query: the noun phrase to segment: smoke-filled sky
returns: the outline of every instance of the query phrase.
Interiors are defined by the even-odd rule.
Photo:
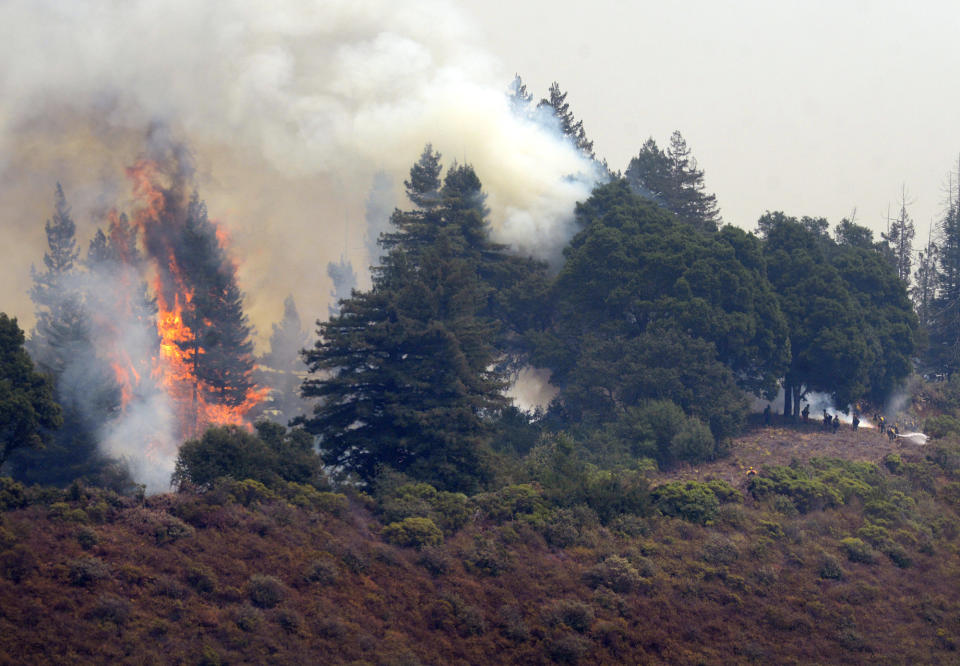
[[[857,221],[879,231],[905,184],[919,236],[941,209],[942,187],[960,149],[957,118],[960,12],[949,3],[839,2],[511,2],[496,0],[298,0],[201,3],[193,0],[0,0],[0,271],[4,286],[0,308],[32,326],[29,269],[43,262],[43,221],[51,216],[54,182],[62,181],[84,246],[110,206],[130,207],[124,169],[147,151],[146,136],[159,125],[192,149],[200,195],[231,235],[252,319],[263,336],[281,315],[283,298],[292,291],[305,321],[325,316],[330,287],[325,265],[345,255],[360,269],[366,265],[364,207],[375,172],[385,169],[398,185],[428,140],[446,159],[473,163],[488,193],[493,225],[501,239],[551,257],[566,237],[572,204],[585,195],[588,165],[546,129],[510,115],[502,94],[517,71],[538,98],[557,79],[601,156],[621,171],[649,135],[665,146],[672,129],[682,130],[727,221],[749,229],[766,208],[838,219],[857,208]]]
[[[856,220],[878,232],[884,228],[888,202],[894,210],[904,184],[919,238],[941,211],[948,171],[956,171],[960,145],[960,87],[955,83],[960,70],[960,5],[948,0],[905,2],[890,0],[753,0],[668,2],[601,0],[585,3],[546,1],[464,0],[469,13],[478,23],[483,43],[511,72],[516,70],[541,97],[552,80],[558,80],[596,147],[614,169],[623,169],[649,135],[665,148],[672,130],[680,129],[705,172],[707,188],[717,194],[725,221],[753,230],[757,218],[767,209],[829,218],[833,224],[856,208]]]

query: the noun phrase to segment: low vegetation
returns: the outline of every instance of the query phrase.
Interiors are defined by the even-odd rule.
[[[711,475],[725,463],[698,466],[699,481],[659,472],[585,472],[573,481],[548,473],[550,464],[542,463],[536,479],[467,497],[398,475],[385,475],[370,495],[347,487],[342,494],[276,478],[266,483],[222,477],[167,495],[140,498],[75,484],[64,491],[0,480],[0,599],[0,661],[7,662],[274,663],[483,663],[492,654],[513,663],[804,663],[882,661],[905,663],[952,662],[960,639],[960,591],[951,583],[960,571],[956,540],[960,530],[960,442],[946,438],[924,446],[885,451],[878,434],[866,433],[856,460],[814,455],[794,462],[771,455],[769,464],[732,482]],[[766,434],[786,439],[803,435],[800,429],[775,428]],[[827,444],[833,435],[816,433],[805,441]],[[734,441],[732,457],[750,440]]]

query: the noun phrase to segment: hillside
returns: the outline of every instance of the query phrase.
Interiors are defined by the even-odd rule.
[[[735,442],[728,459],[650,479],[654,489],[642,507],[607,515],[603,526],[594,507],[552,505],[537,486],[515,486],[458,503],[419,487],[400,487],[387,499],[324,493],[293,484],[273,492],[254,482],[220,484],[214,491],[132,499],[76,486],[63,493],[4,483],[0,565],[0,663],[274,663],[467,664],[482,663],[944,663],[955,660],[960,633],[960,558],[957,551],[960,450],[951,446],[899,447],[871,432],[826,434],[817,430],[757,428]],[[419,513],[444,526],[445,536],[416,528]],[[406,533],[381,532],[386,521],[407,514]],[[670,483],[687,478],[731,480],[733,489],[722,483]],[[762,470],[748,489],[744,465]],[[782,468],[792,457],[810,464]]]

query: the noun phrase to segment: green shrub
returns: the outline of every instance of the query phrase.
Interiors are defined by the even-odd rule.
[[[884,456],[883,463],[887,470],[892,474],[900,474],[903,462],[901,456],[896,453],[891,453]]]
[[[474,539],[473,546],[464,553],[464,564],[469,571],[483,575],[496,576],[509,569],[511,563],[509,554],[503,545],[491,538],[478,535]]]
[[[249,506],[271,501],[278,499],[278,495],[268,488],[260,481],[249,478],[238,480],[223,477],[217,479],[214,485],[215,490],[226,493],[228,502],[238,503],[244,506]]]
[[[448,554],[440,547],[424,547],[421,551],[416,563],[423,567],[433,576],[437,576],[445,574],[449,571],[452,565],[452,561]]]
[[[943,438],[951,435],[956,436],[960,436],[960,420],[953,416],[946,414],[940,414],[926,419],[924,426],[924,432],[932,438],[937,439]]]
[[[214,647],[208,644],[204,644],[201,655],[198,661],[199,666],[222,666],[222,661],[218,653]]]
[[[562,624],[581,634],[587,632],[595,619],[594,611],[590,606],[576,599],[565,599],[554,602],[546,613],[546,620],[548,624],[554,626]]]
[[[789,498],[794,507],[801,513],[843,505],[843,494],[836,488],[830,486],[807,469],[782,466],[774,466],[763,470],[761,474],[751,477],[748,483],[748,491],[757,499],[782,495]]]
[[[608,471],[604,470],[588,475],[583,491],[583,500],[597,515],[602,524],[607,525],[615,518],[624,514],[644,515],[648,512],[650,501],[648,485],[645,477],[639,472],[627,470]]]
[[[459,493],[439,491],[428,483],[404,483],[394,486],[395,479],[388,476],[381,486],[380,511],[385,522],[392,523],[401,521],[406,518],[415,517],[429,518],[447,534],[453,534],[471,519],[473,509],[466,495]]]
[[[840,580],[844,578],[845,574],[838,559],[827,553],[823,553],[818,568],[818,573],[821,579],[836,580]]]
[[[531,484],[508,485],[494,492],[475,495],[472,499],[486,517],[491,520],[498,522],[503,522],[514,519],[521,515],[529,515],[542,513],[546,510],[547,504],[543,497],[542,490]]]
[[[742,502],[742,497],[740,491],[724,480],[720,479],[713,479],[706,481],[706,486],[714,493],[721,504],[734,503]]]
[[[704,462],[713,458],[715,451],[715,440],[709,428],[698,419],[694,417],[688,417],[680,430],[670,441],[668,450],[672,459],[694,463]]]
[[[555,662],[563,664],[576,664],[589,651],[590,645],[585,639],[575,634],[561,634],[561,635],[549,638],[545,642],[545,646],[548,656]]]
[[[292,634],[298,633],[304,622],[303,616],[291,609],[280,609],[277,613],[276,618],[277,624],[285,631]]]
[[[718,535],[714,535],[705,543],[701,552],[701,557],[706,563],[717,565],[726,565],[731,564],[739,558],[739,552],[735,545],[728,539]]]
[[[268,486],[280,486],[285,481],[300,483],[323,483],[322,464],[314,450],[312,437],[301,429],[288,430],[284,426],[266,421],[256,423],[256,433],[248,432],[244,427],[232,425],[212,427],[205,431],[201,438],[185,442],[180,448],[171,481],[175,485],[191,484],[208,489],[218,478],[230,478],[236,480],[252,479]]]
[[[840,545],[845,552],[847,557],[850,561],[871,564],[876,561],[875,553],[870,546],[859,538],[852,537],[848,537],[841,540]]]
[[[889,543],[884,546],[883,551],[895,565],[900,568],[908,568],[913,565],[912,559],[909,555],[908,551],[901,545],[893,543]]]
[[[716,517],[720,502],[713,490],[706,484],[692,481],[688,482],[675,481],[664,484],[653,489],[652,494],[654,505],[659,511],[665,515],[678,517],[688,521],[700,524],[705,524],[711,521]]]
[[[422,517],[411,517],[387,525],[381,531],[381,536],[386,542],[403,547],[423,548],[425,546],[435,546],[443,543],[443,534],[431,519]]]
[[[497,623],[506,637],[517,643],[525,641],[529,638],[530,632],[523,620],[523,616],[517,607],[513,606],[502,606],[498,612],[497,617]]]
[[[209,595],[213,594],[217,586],[217,578],[215,573],[208,568],[201,565],[192,565],[187,569],[186,576],[187,583],[198,593],[204,595]]]
[[[611,555],[601,562],[593,566],[584,573],[584,582],[594,589],[602,586],[619,593],[629,593],[636,589],[641,581],[641,576],[635,567],[625,558],[615,555]]]
[[[77,541],[83,550],[89,550],[99,543],[99,538],[96,531],[88,527],[81,527],[76,536]]]
[[[0,477],[0,511],[5,511],[25,507],[28,503],[23,484],[15,481],[9,477]]]
[[[868,523],[856,531],[858,537],[875,547],[879,547],[883,544],[890,540],[889,531],[884,527],[872,523]]]
[[[588,507],[583,505],[570,508],[559,509],[545,516],[538,526],[539,530],[549,545],[559,548],[566,548],[578,545],[590,545],[594,534],[593,530],[599,526],[599,520],[595,512]]]
[[[286,590],[282,582],[275,576],[255,574],[249,580],[246,587],[247,596],[254,605],[260,608],[272,608],[279,604],[286,595]]]

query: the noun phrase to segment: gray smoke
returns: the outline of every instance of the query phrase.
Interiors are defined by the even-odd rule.
[[[0,196],[5,204],[7,240],[0,259],[7,268],[13,292],[25,293],[30,256],[39,256],[41,223],[51,185],[59,178],[71,192],[81,238],[94,215],[130,193],[122,171],[141,154],[146,129],[161,121],[193,148],[199,185],[212,215],[229,228],[241,259],[240,282],[248,296],[251,319],[263,330],[279,317],[284,296],[292,290],[310,319],[327,305],[329,279],[320,267],[338,259],[343,246],[328,247],[325,238],[343,238],[336,225],[350,219],[347,259],[368,266],[362,203],[374,173],[383,170],[399,183],[427,141],[449,158],[473,163],[484,185],[496,240],[555,261],[570,234],[574,202],[586,198],[596,177],[595,165],[543,123],[513,115],[503,91],[513,74],[473,44],[472,28],[451,3],[422,0],[294,0],[199,3],[192,0],[5,0],[0,9]],[[30,313],[25,301],[12,307],[29,325]]]

